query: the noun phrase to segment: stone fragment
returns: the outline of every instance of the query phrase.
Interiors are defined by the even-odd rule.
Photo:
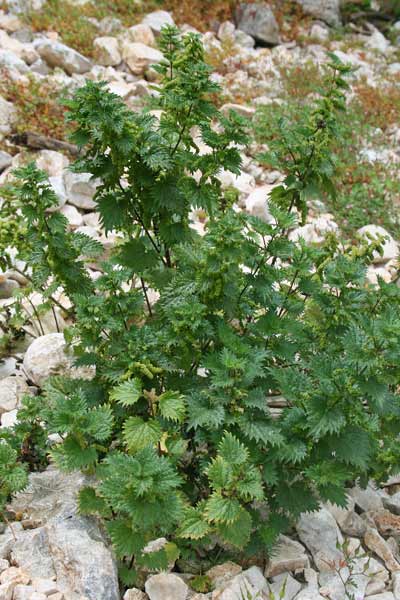
[[[221,588],[214,590],[211,596],[212,600],[243,600],[244,597],[247,600],[257,600],[260,598],[270,598],[270,588],[268,583],[258,567],[252,567],[239,574],[229,581],[224,584]]]
[[[366,546],[380,558],[384,563],[389,571],[396,571],[400,570],[400,565],[395,558],[391,549],[389,545],[375,529],[368,527],[366,532],[364,536],[364,542]]]
[[[29,68],[24,61],[15,54],[15,53],[5,49],[0,49],[0,68],[6,69],[10,74],[13,72],[19,73],[21,75],[29,73]]]
[[[16,585],[19,584],[27,585],[30,581],[30,578],[24,570],[18,567],[11,566],[0,574],[0,583],[3,584],[10,581],[15,582]]]
[[[109,36],[103,36],[95,39],[93,43],[96,61],[100,64],[106,66],[116,66],[120,64],[122,59],[119,49],[119,44],[117,38]]]
[[[12,600],[13,592],[16,585],[14,582],[11,581],[0,585],[0,600]]]
[[[225,583],[237,575],[242,571],[242,567],[233,562],[229,561],[211,568],[205,573],[210,579],[214,588],[221,587]]]
[[[131,588],[126,591],[123,597],[123,600],[148,600],[148,597],[144,592],[140,590],[135,588]]]
[[[1,427],[7,428],[11,428],[12,427],[16,424],[18,411],[17,409],[13,409],[13,410],[6,412],[4,412],[1,416]]]
[[[335,26],[340,25],[341,21],[340,14],[340,0],[295,0],[301,7],[305,14],[311,15],[313,17],[321,20],[331,25]]]
[[[0,96],[0,140],[11,132],[16,120],[16,112],[15,108],[11,102],[9,102]]]
[[[41,57],[49,66],[62,68],[67,74],[71,75],[75,73],[82,74],[90,71],[92,64],[87,58],[75,50],[57,41],[40,39],[35,45],[35,48]]]
[[[122,57],[134,75],[142,75],[151,64],[162,62],[163,58],[162,53],[158,50],[149,46],[147,46],[139,42],[132,43],[128,42],[124,42],[122,46]]]
[[[0,274],[0,299],[6,299],[11,298],[16,290],[20,287],[17,281],[7,278],[6,274],[5,276]]]
[[[268,198],[274,186],[267,184],[256,188],[250,193],[245,202],[246,211],[253,216],[257,217],[263,221],[269,223],[273,221],[272,215],[270,213],[268,209]]]
[[[86,210],[92,210],[97,205],[93,199],[98,183],[89,173],[75,173],[69,170],[64,170],[64,181],[68,202],[78,208]]]
[[[33,587],[30,585],[20,585],[20,584],[15,587],[13,594],[13,600],[31,600],[32,595],[35,591]],[[46,598],[46,596],[43,597]]]
[[[155,37],[153,32],[151,28],[147,25],[140,23],[129,28],[125,31],[122,37],[123,40],[130,43],[141,43],[147,46],[151,47],[155,46]]]
[[[273,596],[271,597],[281,600],[293,600],[297,594],[301,589],[301,584],[288,573],[284,573],[273,578],[270,586]]]
[[[274,14],[269,6],[264,3],[257,3],[251,4],[241,3],[236,12],[236,22],[238,28],[255,39],[259,44],[268,45],[275,45],[280,44],[279,27]]]
[[[146,15],[142,21],[142,24],[149,26],[155,35],[159,35],[163,27],[167,25],[174,25],[174,21],[170,13],[166,11],[161,10],[157,10],[150,13]]]
[[[33,578],[56,579],[57,588],[69,600],[77,600],[82,597],[88,600],[120,600],[117,569],[110,545],[99,524],[95,519],[84,517],[78,514],[77,495],[80,488],[90,483],[89,479],[80,473],[65,474],[50,466],[46,471],[30,475],[28,488],[13,499],[11,509],[33,519],[38,519],[44,524],[36,529],[24,531],[18,534],[17,541],[13,541],[11,548],[11,558]],[[36,594],[43,595],[38,590]]]
[[[387,51],[390,46],[390,42],[385,37],[379,30],[375,30],[372,34],[368,39],[366,43],[366,46],[371,49],[383,54],[387,52]]]
[[[332,570],[333,565],[337,566],[338,562],[343,559],[343,554],[336,546],[344,541],[334,518],[326,508],[322,508],[321,510],[310,513],[303,513],[298,520],[296,527],[297,532],[302,543],[310,550],[317,568],[321,571]]]
[[[15,376],[10,376],[1,380],[0,387],[0,414],[11,411],[17,408],[23,395],[29,392],[29,388],[25,380],[22,376],[19,375]]]
[[[188,587],[182,579],[176,575],[171,573],[160,573],[150,577],[146,582],[145,587],[146,592],[150,600],[186,600],[188,593]]]
[[[333,220],[333,216],[328,213],[314,218],[308,223],[293,230],[289,235],[289,239],[294,242],[299,240],[301,238],[305,240],[306,242],[314,244],[322,244],[329,233],[338,233],[339,229],[337,223]]]
[[[4,171],[7,168],[11,165],[12,161],[12,156],[7,152],[0,150],[0,172]]]
[[[51,333],[46,335],[39,337],[30,345],[24,357],[23,366],[27,377],[36,385],[41,387],[49,376],[54,375],[68,374],[69,377],[76,378],[84,377],[90,379],[93,375],[93,370],[85,368],[77,368],[73,367],[73,363],[74,359],[66,344],[64,337],[62,333]]]
[[[350,536],[361,537],[363,536],[366,530],[366,523],[354,510],[355,503],[353,498],[349,496],[348,499],[349,500],[347,509],[327,502],[326,507],[334,517],[340,528],[343,533]]]
[[[67,219],[72,230],[83,225],[83,219],[81,214],[74,205],[65,204],[60,211]]]
[[[305,552],[304,546],[298,542],[289,538],[288,536],[281,535],[275,549],[268,562],[265,572],[265,577],[273,577],[289,571],[292,572],[309,567],[309,560]]]
[[[400,516],[393,514],[387,510],[382,510],[380,511],[376,511],[371,514],[373,520],[377,528],[381,535],[386,537],[391,535],[400,536]]]
[[[42,593],[46,596],[50,596],[52,594],[57,594],[58,590],[57,584],[53,580],[39,577],[33,577],[31,584],[36,592]]]
[[[131,588],[126,591],[123,597],[123,600],[147,600],[148,596],[143,592],[140,590],[135,588]]]

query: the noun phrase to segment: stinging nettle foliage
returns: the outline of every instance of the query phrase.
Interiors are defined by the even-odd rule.
[[[81,512],[102,516],[119,558],[123,579],[131,583],[142,568],[164,568],[172,558],[211,549],[256,554],[272,546],[279,535],[301,512],[316,509],[323,500],[345,505],[345,486],[355,481],[381,480],[400,467],[398,446],[400,350],[399,288],[381,281],[375,289],[365,283],[366,266],[380,245],[343,248],[333,236],[320,248],[290,241],[287,232],[306,216],[307,198],[334,192],[331,144],[337,133],[337,111],[343,111],[346,68],[331,54],[326,81],[313,109],[295,122],[281,122],[281,133],[263,159],[287,173],[283,184],[274,189],[270,199],[271,224],[235,210],[234,195],[223,189],[217,175],[223,169],[240,173],[240,147],[247,143],[245,124],[237,114],[221,115],[212,101],[220,89],[211,79],[199,37],[166,27],[159,42],[166,60],[155,67],[159,74],[158,94],[149,110],[134,114],[102,84],[89,82],[69,101],[70,121],[75,124],[74,142],[82,149],[74,170],[90,173],[101,181],[95,197],[104,230],[118,232],[121,241],[107,258],[101,246],[85,236],[68,231],[65,216],[47,210],[57,201],[43,174],[32,165],[19,170],[13,200],[21,209],[29,231],[20,254],[31,267],[34,284],[50,297],[60,284],[72,301],[76,322],[65,334],[75,349],[77,365],[97,368],[93,380],[52,379],[37,402],[47,433],[58,433],[63,441],[50,450],[51,457],[63,470],[81,469],[96,476],[96,484],[80,492]],[[207,219],[204,237],[191,228],[192,209],[202,209]],[[267,396],[282,394],[288,405],[278,417],[267,405]],[[97,256],[102,261],[102,277],[91,282],[84,267]],[[148,542],[165,535],[169,544],[156,552],[144,551]]]

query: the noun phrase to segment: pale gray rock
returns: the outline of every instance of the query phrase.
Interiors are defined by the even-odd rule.
[[[310,569],[305,569],[304,574],[307,583],[305,587],[296,595],[295,600],[327,600],[319,593],[318,582],[318,575],[314,570],[309,568]]]
[[[15,108],[11,102],[9,102],[0,96],[0,140],[11,132],[16,120],[16,112]]]
[[[4,275],[0,275],[0,300],[11,298],[16,290],[20,287],[17,281],[8,278]]]
[[[61,67],[67,74],[71,75],[75,73],[82,74],[90,71],[92,64],[87,58],[75,50],[57,41],[42,39],[34,43],[35,48],[43,60],[51,67]]]
[[[388,591],[385,592],[368,596],[368,599],[371,600],[396,600],[392,592]]]
[[[395,494],[391,495],[382,495],[382,500],[384,507],[392,512],[393,514],[400,515],[400,492],[396,492]]]
[[[390,42],[385,37],[379,30],[375,30],[366,42],[366,46],[371,49],[383,54],[387,52],[387,51],[390,46]]]
[[[265,572],[265,577],[273,577],[290,571],[293,572],[299,569],[303,569],[309,567],[309,560],[306,554],[304,546],[298,542],[289,538],[288,536],[281,535],[274,551],[269,559]]]
[[[326,507],[335,519],[343,533],[350,536],[361,537],[363,536],[366,530],[366,522],[354,511],[355,504],[354,499],[348,495],[348,505],[346,509],[327,502]]]
[[[93,45],[94,48],[96,61],[101,65],[106,66],[116,66],[120,64],[122,59],[119,49],[119,44],[117,38],[109,36],[102,36],[104,37],[99,37],[94,40]]]
[[[18,539],[21,534],[24,531],[21,522],[15,522],[10,526],[6,527],[5,531],[0,535],[0,557],[2,560],[8,560],[10,556],[11,550],[13,546],[15,541],[15,536]]]
[[[20,58],[14,53],[9,50],[0,49],[0,67],[10,71],[14,71],[20,74],[26,74],[29,72],[29,68],[24,61]]]
[[[71,229],[74,229],[83,225],[83,219],[81,214],[75,206],[67,204],[65,204],[60,211],[67,219]]]
[[[52,71],[45,61],[40,58],[38,60],[34,62],[31,66],[31,71],[40,75],[46,76],[47,75]]]
[[[35,159],[36,164],[38,168],[44,170],[49,177],[56,177],[62,175],[65,168],[68,166],[69,162],[68,158],[61,153],[56,151],[50,150],[41,150],[37,155]]]
[[[14,409],[8,412],[4,412],[1,416],[1,427],[4,428],[10,428],[14,426],[17,422],[17,418],[18,410]]]
[[[243,31],[239,29],[238,28],[235,32],[234,36],[236,44],[244,48],[254,48],[255,44],[255,39],[250,35]]]
[[[297,532],[302,543],[308,548],[312,555],[317,568],[321,571],[332,570],[331,564],[336,563],[343,559],[343,553],[337,548],[337,544],[343,542],[342,536],[334,518],[326,508],[321,508],[321,510],[310,513],[303,513],[298,520],[296,527]]]
[[[222,586],[222,588],[215,590],[212,595],[212,600],[243,600],[243,598],[250,600],[257,600],[264,597],[269,598],[270,596],[270,587],[264,576],[258,567],[252,567],[239,574]]]
[[[392,549],[389,543],[381,536],[377,530],[367,526],[367,530],[364,536],[364,542],[367,548],[376,554],[384,563],[387,569],[391,572],[400,570],[400,565],[393,553]]]
[[[340,12],[340,0],[295,0],[301,6],[304,13],[321,20],[331,25],[335,26],[340,25],[341,21]]]
[[[29,388],[25,380],[22,376],[18,375],[4,378],[0,381],[0,414],[11,411],[17,408],[19,405],[23,395],[29,392]]]
[[[69,170],[64,170],[64,181],[68,202],[78,208],[86,210],[92,210],[97,205],[93,199],[97,186],[96,182],[89,173],[75,173]]]
[[[13,357],[6,357],[8,358],[0,359],[0,381],[4,378],[14,374],[16,369],[16,359]]]
[[[253,216],[257,217],[263,221],[269,223],[273,222],[273,218],[269,211],[268,206],[268,201],[269,195],[275,186],[267,184],[258,187],[253,190],[246,199],[245,202],[246,211]]]
[[[394,594],[396,600],[400,600],[400,572],[394,572],[392,575],[393,590],[393,594]]]
[[[50,186],[54,192],[57,198],[58,204],[53,206],[46,211],[48,212],[53,212],[57,211],[65,205],[67,201],[66,191],[63,177],[62,175],[50,176],[48,180]]]
[[[144,592],[140,590],[135,588],[131,588],[126,591],[123,597],[123,600],[146,600],[149,598],[148,597]]]
[[[222,564],[214,566],[205,573],[210,579],[214,588],[218,588],[221,587],[234,577],[238,575],[242,571],[242,567],[234,562],[229,561]]]
[[[174,25],[174,21],[171,14],[169,12],[161,10],[157,10],[150,13],[146,15],[142,21],[142,24],[149,26],[155,35],[159,35],[163,27],[167,25]]]
[[[49,579],[56,578],[58,589],[70,600],[78,600],[83,596],[89,600],[120,600],[116,562],[110,550],[110,545],[96,519],[81,517],[78,513],[76,496],[79,488],[91,482],[81,473],[65,474],[50,466],[45,472],[31,474],[29,487],[12,501],[12,509],[22,512],[26,517],[44,523],[40,528],[19,532],[16,542],[12,543],[11,554],[13,560],[32,577]]]
[[[132,43],[141,43],[147,46],[151,47],[155,46],[155,37],[151,27],[142,23],[139,23],[127,29],[120,37],[121,41]]]
[[[161,62],[163,59],[162,53],[158,50],[149,46],[147,46],[139,42],[132,43],[128,42],[124,42],[122,46],[122,57],[134,75],[142,75],[150,65]]]
[[[270,585],[271,591],[274,596],[271,596],[281,600],[292,600],[298,593],[301,589],[301,584],[288,573],[287,573],[276,576],[272,579],[272,583]]]
[[[370,482],[366,489],[363,489],[357,486],[353,487],[349,492],[349,494],[353,499],[356,505],[360,509],[365,512],[370,511],[378,511],[383,509],[383,503],[381,495],[373,486]]]
[[[268,45],[276,45],[280,43],[279,28],[275,16],[268,4],[262,3],[249,4],[241,3],[236,12],[236,22],[238,28],[255,39],[259,44]]]
[[[0,151],[0,172],[4,171],[7,168],[12,164],[12,157],[9,153],[4,151]]]
[[[146,581],[145,588],[147,594],[150,600],[186,600],[188,593],[188,587],[182,579],[176,575],[171,573],[161,573],[152,576]]]
[[[47,378],[53,375],[67,375],[73,378],[79,378],[83,377],[90,378],[93,374],[92,369],[73,367],[74,358],[66,343],[62,333],[50,333],[37,338],[29,347],[24,357],[23,366],[25,372],[28,378],[36,385],[40,387],[44,384]]]

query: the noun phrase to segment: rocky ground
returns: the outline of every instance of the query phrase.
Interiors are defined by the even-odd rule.
[[[347,599],[400,600],[400,479],[393,478],[384,488],[350,489],[347,511],[327,504],[318,513],[303,515],[289,538],[282,536],[280,546],[262,569],[259,564],[244,570],[233,562],[219,565],[207,572],[214,591],[200,595],[189,587],[195,573],[171,565],[171,573],[149,574],[144,590],[128,590],[123,600],[177,600],[209,598],[213,600],[273,599],[298,600]],[[12,180],[12,170],[33,157],[46,172],[59,200],[58,208],[67,218],[71,227],[103,242],[106,252],[116,240],[102,231],[93,197],[97,184],[86,175],[70,173],[71,147],[62,151],[46,148],[35,152],[20,145],[13,136],[30,130],[21,119],[21,106],[11,101],[10,89],[31,89],[32,81],[55,90],[74,90],[88,80],[107,80],[109,89],[122,97],[134,111],[154,92],[151,86],[156,74],[149,66],[162,58],[155,44],[162,25],[175,22],[172,14],[160,10],[146,15],[141,22],[126,28],[112,16],[93,20],[98,32],[89,58],[63,42],[63,31],[34,32],[22,12],[26,7],[23,2],[8,1],[0,12],[0,66],[5,92],[0,98],[0,186]],[[338,1],[301,1],[306,17],[297,24],[279,20],[269,6],[246,5],[238,12],[236,22],[224,21],[201,35],[225,98],[222,111],[233,108],[251,120],[260,106],[275,108],[289,103],[295,80],[286,73],[317,76],[330,50],[355,68],[350,82],[349,103],[368,89],[379,99],[383,89],[391,100],[398,94],[400,79],[400,20],[383,34],[370,22],[341,29]],[[30,475],[30,487],[11,502],[9,514],[11,521],[0,534],[0,600],[112,600],[120,598],[116,565],[110,546],[98,522],[77,514],[76,492],[85,482],[83,475],[63,475],[51,466],[44,472]],[[68,299],[58,292],[59,308],[37,315],[43,299],[36,293],[22,301],[26,333],[0,361],[0,413],[2,428],[14,425],[22,394],[36,394],[49,374],[74,372],[62,333],[67,321]],[[379,124],[368,138],[360,140],[355,161],[367,172],[381,167],[392,183],[398,180],[400,128],[400,99],[390,104],[362,104],[366,119],[372,110]],[[220,175],[224,186],[237,188],[239,207],[268,221],[267,195],[282,179],[282,173],[265,169],[256,156],[263,145],[261,141],[243,152],[243,172],[237,177],[225,172]],[[381,224],[382,218],[367,220],[376,213],[366,210],[361,228],[353,227],[350,237],[382,234],[386,236],[383,255],[378,255],[367,276],[373,284],[380,277],[389,282],[398,278],[398,242]],[[346,237],[346,223],[340,213],[318,201],[311,208],[308,224],[291,232],[292,240],[302,237],[318,245],[330,231]],[[13,269],[0,273],[0,322],[5,332],[14,304],[13,292],[27,284],[23,264],[16,260]],[[201,232],[204,227],[201,214],[193,214],[193,226]],[[396,202],[388,228],[394,232],[398,217]],[[60,135],[48,135],[43,120],[38,132],[60,140]],[[99,277],[99,267],[95,263],[89,271],[93,278]],[[34,0],[33,10],[40,11],[41,0]],[[297,96],[307,93],[302,81]],[[366,196],[363,204],[373,203],[373,198]],[[274,410],[279,411],[281,405],[275,400]],[[33,124],[28,110],[27,123]],[[6,251],[13,256],[12,244]],[[383,196],[390,195],[389,185]]]

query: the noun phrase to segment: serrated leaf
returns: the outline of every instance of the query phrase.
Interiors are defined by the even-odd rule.
[[[179,530],[178,535],[179,537],[196,540],[205,537],[209,532],[209,526],[206,520],[202,514],[198,509],[190,508],[185,512],[185,516],[183,522]]]
[[[159,398],[159,407],[160,413],[165,419],[177,422],[181,422],[184,420],[186,412],[186,404],[185,397],[178,392],[171,391],[167,391],[162,394]]]
[[[110,394],[110,399],[120,404],[125,407],[133,406],[137,402],[141,396],[142,392],[142,386],[141,381],[137,378],[135,378],[130,380],[123,382],[114,388],[113,389]]]
[[[123,435],[126,446],[130,451],[135,452],[147,446],[153,446],[160,441],[162,434],[161,425],[154,418],[146,421],[139,417],[130,417],[125,422],[123,426]]]
[[[250,540],[252,529],[252,519],[249,513],[245,509],[241,508],[238,516],[234,522],[228,524],[226,523],[219,523],[217,527],[218,532],[226,543],[230,544],[240,549],[245,547]]]
[[[241,506],[239,502],[236,498],[224,497],[218,492],[214,492],[207,501],[205,507],[205,513],[209,522],[222,523],[231,523],[239,517]]]

